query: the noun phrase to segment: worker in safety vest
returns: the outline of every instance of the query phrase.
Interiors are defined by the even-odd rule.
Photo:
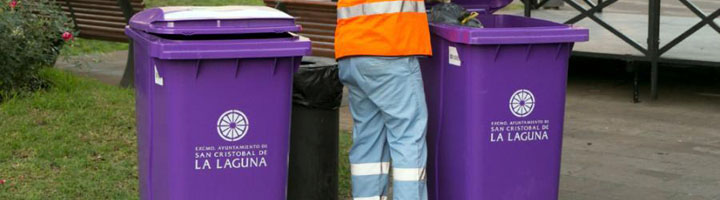
[[[353,135],[353,145],[350,152],[352,183],[352,194],[355,200],[387,200],[389,171],[392,161],[393,183],[393,196],[395,200],[427,200],[426,171],[427,154],[425,137],[427,120],[427,111],[418,57],[431,55],[430,37],[424,0],[339,0],[337,7],[337,26],[335,38],[335,50],[339,65],[339,77],[349,90],[350,109],[354,120]]]

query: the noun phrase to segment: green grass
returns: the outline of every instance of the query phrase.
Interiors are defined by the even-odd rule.
[[[89,54],[93,54],[106,53],[128,49],[128,43],[104,41],[80,38],[76,38],[76,39],[64,47],[62,51],[61,50],[61,55],[66,56],[75,56]]]
[[[348,154],[352,144],[352,140],[351,133],[346,132],[342,131],[339,136],[339,167],[338,172],[339,184],[338,189],[339,187],[339,194],[340,200],[351,199],[351,185],[350,166]]]
[[[55,85],[50,89],[10,99],[0,105],[0,158],[0,179],[5,179],[6,183],[0,186],[0,199],[127,199],[137,197],[137,172],[136,143],[134,123],[134,103],[132,90],[118,88],[90,80],[75,77],[65,72],[49,68],[41,73]]]

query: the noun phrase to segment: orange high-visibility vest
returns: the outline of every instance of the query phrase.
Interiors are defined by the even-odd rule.
[[[430,36],[424,0],[340,0],[337,5],[337,26],[335,34],[335,54],[337,59],[349,56],[393,56],[432,55]]]

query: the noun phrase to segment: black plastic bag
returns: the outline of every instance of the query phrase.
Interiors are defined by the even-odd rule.
[[[433,6],[429,17],[429,21],[441,23],[458,25],[471,27],[482,28],[483,26],[481,22],[475,18],[477,15],[477,13],[468,11],[463,7],[457,4],[451,3],[440,3]]]
[[[338,66],[334,59],[318,57],[307,56],[303,58],[302,63],[298,71],[294,76],[293,87],[293,103],[297,105],[301,105],[309,108],[333,110],[339,108],[341,103],[343,88],[338,76]]]

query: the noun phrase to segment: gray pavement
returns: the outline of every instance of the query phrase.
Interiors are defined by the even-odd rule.
[[[115,85],[119,85],[121,79],[126,65],[127,57],[127,51],[118,51],[109,53],[88,55],[72,57],[63,57],[57,61],[55,67],[58,68],[70,71],[83,76],[88,76],[107,84]]]
[[[582,63],[573,63],[568,84],[567,105],[560,189],[560,199],[606,200],[611,199],[638,199],[659,200],[670,199],[691,200],[702,199],[715,200],[720,199],[720,113],[720,72],[708,68],[692,69],[667,69],[663,72],[660,101],[648,101],[637,104],[631,103],[631,85],[627,77],[622,68],[606,63]],[[82,68],[73,67],[72,62],[60,61],[57,66],[111,84],[117,84],[123,71],[126,52],[116,52],[108,54],[84,57],[86,66]],[[352,122],[346,105],[341,110],[341,130],[351,131]],[[642,91],[648,91],[643,84]],[[649,98],[643,93],[643,99]]]
[[[608,78],[601,75],[603,70],[593,70],[584,75],[572,74],[568,86],[567,108],[561,175],[561,199],[720,199],[720,122],[720,81],[716,70],[698,69],[697,74],[675,69],[666,69],[659,101],[636,104],[630,103],[631,85],[627,79]],[[699,82],[692,79],[708,79]],[[575,69],[586,66],[575,65]],[[649,99],[645,94],[642,99]]]

